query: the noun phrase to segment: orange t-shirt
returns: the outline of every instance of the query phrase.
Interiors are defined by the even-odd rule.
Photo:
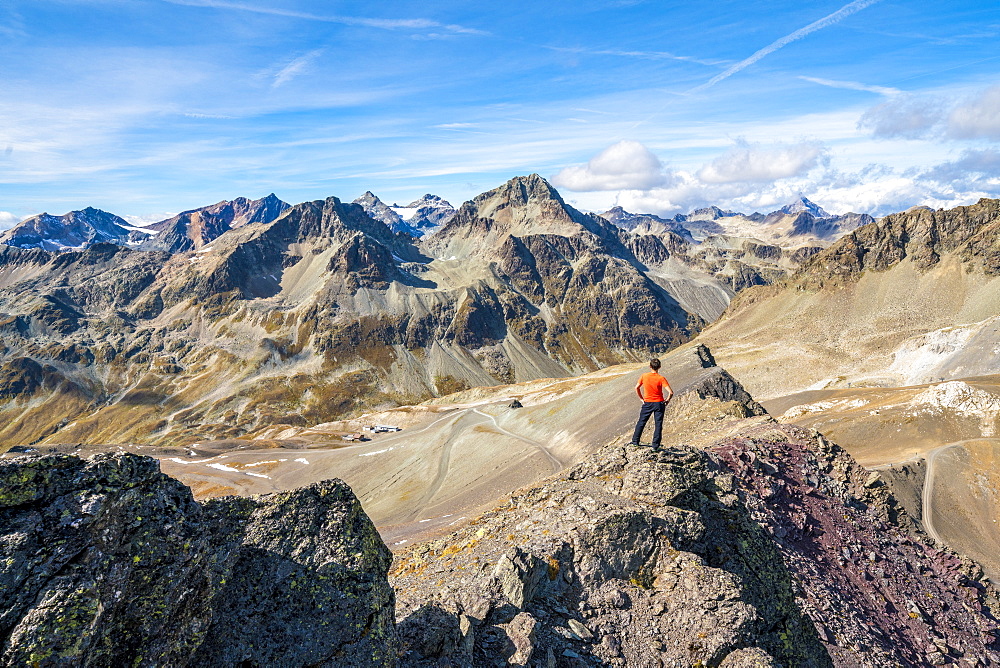
[[[643,398],[645,402],[662,402],[665,400],[664,391],[669,386],[665,378],[658,373],[652,371],[643,374],[640,378],[639,383],[642,387]]]

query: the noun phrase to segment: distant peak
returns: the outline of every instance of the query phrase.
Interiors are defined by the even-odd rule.
[[[797,199],[778,210],[786,214],[797,214],[803,212],[807,212],[817,217],[824,218],[832,216],[821,207],[801,194]]]

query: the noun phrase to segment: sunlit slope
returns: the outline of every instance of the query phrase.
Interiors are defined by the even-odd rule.
[[[896,214],[856,230],[810,260],[794,276],[775,286],[753,288],[737,296],[722,319],[701,334],[700,340],[713,349],[720,364],[739,377],[759,400],[814,388],[845,388],[859,384],[885,386],[1000,372],[1000,360],[992,351],[1000,344],[1000,334],[993,317],[1000,313],[1000,269],[997,232],[1000,227],[1000,201],[983,199],[976,205],[940,212],[922,210]]]
[[[870,467],[899,462],[916,457],[924,457],[930,451],[944,444],[971,439],[992,437],[1000,434],[1000,376],[987,376],[939,383],[895,388],[861,388],[809,391],[764,402],[769,411],[780,420],[816,429],[847,449],[862,464]]]

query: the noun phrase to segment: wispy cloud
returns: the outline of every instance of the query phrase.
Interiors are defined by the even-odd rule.
[[[793,42],[803,38],[812,33],[837,23],[845,18],[878,2],[880,0],[855,0],[832,13],[775,41],[717,75],[704,84],[694,88],[691,92],[695,92],[706,89],[722,81],[754,64],[770,54]]]
[[[424,18],[390,19],[337,15],[323,15],[284,9],[256,6],[242,3],[219,0],[162,0],[169,4],[241,11],[314,21],[325,22],[390,30],[424,30],[443,31],[453,34],[485,35],[489,32],[454,24],[447,24]]]
[[[646,60],[669,60],[695,63],[708,66],[718,66],[726,61],[701,59],[689,56],[680,55],[664,51],[647,51],[604,49],[589,49],[582,47],[562,47],[545,45],[545,49],[563,53],[619,57]]]
[[[322,55],[325,49],[316,49],[294,59],[275,73],[273,77],[272,88],[277,88],[299,75],[308,69],[309,65]]]
[[[842,89],[861,91],[875,93],[880,95],[889,96],[898,95],[903,92],[899,89],[874,85],[869,85],[857,82],[833,80],[821,78],[805,76],[798,76],[799,79],[807,81],[828,87]]]

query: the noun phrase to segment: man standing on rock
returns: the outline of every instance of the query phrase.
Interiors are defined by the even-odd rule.
[[[661,366],[659,358],[652,358],[649,364],[651,371],[643,374],[634,389],[643,403],[633,435],[631,444],[635,446],[640,445],[640,439],[644,428],[650,416],[654,417],[654,431],[652,439],[652,448],[657,451],[661,444],[663,418],[665,407],[669,402],[674,393],[668,382],[658,371]]]

